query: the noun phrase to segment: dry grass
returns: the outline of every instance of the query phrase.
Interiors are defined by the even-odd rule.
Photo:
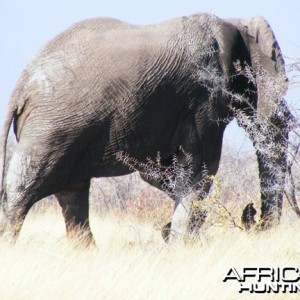
[[[283,299],[284,294],[255,295],[251,294],[240,295],[235,282],[222,283],[230,267],[269,266],[273,267],[284,266],[299,266],[300,252],[300,244],[299,221],[295,221],[291,224],[284,224],[268,232],[247,234],[237,229],[226,229],[211,227],[202,234],[199,242],[187,245],[180,244],[166,245],[161,239],[159,230],[154,227],[151,221],[140,222],[126,214],[120,215],[110,213],[101,217],[92,215],[91,224],[98,246],[94,249],[74,249],[66,240],[63,219],[57,210],[49,210],[45,213],[31,212],[24,225],[20,239],[15,246],[2,244],[0,250],[0,299],[151,299]],[[290,299],[300,299],[291,295]]]

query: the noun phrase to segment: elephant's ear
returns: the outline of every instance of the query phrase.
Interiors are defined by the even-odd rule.
[[[248,45],[250,52],[251,58],[254,63],[253,67],[255,67],[255,63],[259,63],[261,67],[262,67],[272,75],[274,76],[278,73],[285,73],[284,60],[279,46],[271,27],[266,20],[261,17],[257,16],[250,19],[242,20],[242,24],[244,25],[244,30],[248,37]]]
[[[279,46],[272,29],[266,20],[261,17],[257,16],[249,19],[232,20],[234,24],[240,32],[243,38],[251,59],[250,64],[256,79],[256,84],[258,92],[258,99],[257,108],[259,113],[263,116],[270,116],[280,101],[282,100],[287,89],[287,79],[285,71],[285,65],[282,53]],[[277,94],[271,94],[276,91]]]

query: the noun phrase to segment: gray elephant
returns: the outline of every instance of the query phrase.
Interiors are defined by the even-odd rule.
[[[210,188],[212,175],[216,174],[219,165],[223,135],[226,125],[236,116],[240,125],[245,128],[256,147],[261,185],[261,218],[263,227],[268,227],[280,218],[286,163],[289,111],[283,97],[286,87],[284,61],[278,44],[268,23],[261,16],[248,19],[220,19],[210,14],[196,14],[146,26],[138,26],[107,18],[89,19],[74,25],[49,42],[44,47],[25,69],[11,97],[1,139],[1,195],[2,199],[0,225],[1,234],[14,241],[19,233],[24,219],[32,205],[43,197],[55,194],[64,214],[68,238],[85,235],[87,243],[95,243],[89,225],[89,190],[91,178],[126,175],[133,171],[116,158],[116,153],[123,152],[140,162],[146,162],[147,157],[154,158],[160,152],[161,164],[167,167],[175,154],[180,164],[192,170],[189,192],[182,192],[183,183],[180,177],[176,178],[173,196],[174,210],[170,230],[174,234],[164,238],[169,240],[198,230],[197,217],[201,212],[193,209],[195,203],[203,198]],[[262,85],[257,79],[265,76],[284,82],[276,100],[268,101]],[[7,137],[12,122],[18,142],[7,167],[5,160]],[[141,176],[157,187],[163,189],[161,181]],[[181,148],[192,157],[189,167]],[[268,148],[270,152],[262,152],[260,148]],[[244,122],[240,116],[244,116],[250,123]]]

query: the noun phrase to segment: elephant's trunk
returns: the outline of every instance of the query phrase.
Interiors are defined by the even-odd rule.
[[[269,227],[279,222],[281,215],[287,165],[288,134],[293,118],[284,101],[278,107],[275,113],[265,121],[260,120],[251,135],[251,138],[255,147],[258,161],[259,174],[261,190],[261,227],[264,229]]]
[[[256,150],[258,161],[259,174],[261,190],[261,214],[262,228],[266,228],[279,221],[281,216],[285,181],[285,176],[287,168],[287,148],[288,144],[287,139],[287,134],[282,136],[278,136],[272,140],[269,141],[270,145],[261,144]],[[269,153],[266,153],[265,149],[262,151],[261,147],[265,147]]]
[[[285,177],[286,159],[284,154],[283,154],[280,162],[272,163],[268,163],[257,153],[258,158],[261,193],[261,227],[265,229],[273,225],[278,223],[280,219],[282,211],[282,205],[284,189]]]
[[[282,204],[285,185],[285,179],[287,168],[288,134],[294,123],[294,118],[288,108],[284,98],[287,86],[285,74],[281,72],[274,77],[264,70],[259,70],[254,73],[255,77],[254,85],[257,89],[256,95],[257,103],[246,112],[236,111],[237,123],[244,128],[252,141],[255,148],[258,162],[259,173],[261,192],[261,228],[265,229],[277,223],[280,219],[282,211]]]
[[[261,188],[261,214],[262,228],[267,228],[279,220],[281,215],[285,181],[285,176],[287,169],[287,160],[288,134],[293,118],[291,113],[288,108],[284,98],[288,85],[283,56],[274,34],[270,26],[266,20],[261,17],[255,17],[247,20],[235,21],[247,48],[249,51],[250,61],[250,67],[246,67],[244,73],[246,77],[253,85],[253,92],[251,92],[249,98],[250,106],[249,110],[250,114],[245,119],[243,114],[239,123],[246,129],[255,147],[258,160],[260,184]]]

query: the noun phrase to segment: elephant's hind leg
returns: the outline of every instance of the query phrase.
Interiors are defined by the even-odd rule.
[[[26,163],[31,160],[30,154],[21,152],[23,150],[18,143],[11,159],[6,174],[6,179],[4,183],[4,191],[2,199],[0,199],[1,204],[0,217],[0,237],[10,242],[15,242],[19,235],[24,221],[27,214],[30,209],[35,202],[42,198],[39,194],[37,186],[38,186],[37,181],[33,180],[36,168],[30,168],[30,166]]]
[[[30,201],[25,198],[21,200],[15,201],[16,202],[6,200],[6,196],[4,196],[2,206],[1,204],[0,219],[0,234],[1,238],[9,242],[14,243],[17,239],[20,233],[23,223],[28,212],[34,203],[33,201]]]
[[[62,209],[63,214],[65,221],[67,234],[67,238],[75,242],[83,242],[86,246],[95,245],[95,242],[90,228],[89,221],[89,194],[90,180],[86,180],[75,184],[70,186],[66,189],[56,194],[55,195]]]

